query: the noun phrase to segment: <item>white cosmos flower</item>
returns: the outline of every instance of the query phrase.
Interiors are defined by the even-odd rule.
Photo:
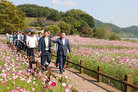
[[[63,85],[65,88],[66,84],[67,83],[62,83],[62,87]]]
[[[0,80],[1,81],[3,81],[2,77]]]
[[[22,81],[26,79],[22,78],[19,80],[23,80]]]

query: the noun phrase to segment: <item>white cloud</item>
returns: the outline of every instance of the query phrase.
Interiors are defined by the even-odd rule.
[[[72,0],[67,0],[64,2],[66,5],[75,6],[76,4],[76,2]]]
[[[59,4],[71,6],[76,6],[76,2],[72,0],[63,0],[65,1],[57,0],[53,0],[54,5],[55,4]]]
[[[63,3],[59,0],[53,0],[53,3],[56,4],[60,4]]]

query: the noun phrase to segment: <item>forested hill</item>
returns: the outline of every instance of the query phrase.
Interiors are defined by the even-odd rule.
[[[88,26],[92,28],[95,26],[95,27],[100,28],[106,26],[110,27],[112,30],[112,31],[117,33],[121,36],[133,36],[137,35],[138,37],[138,26],[133,26],[125,28],[121,28],[113,24],[109,23],[104,23],[96,19],[93,19],[93,17],[85,12],[78,9],[77,11],[77,9],[73,9],[69,11],[65,12],[58,11],[58,10],[47,7],[40,6],[32,4],[22,4],[24,5],[20,5],[16,7],[21,10],[25,13],[27,17],[44,17],[50,20],[54,21],[58,21],[63,20],[67,23],[74,23],[72,28],[75,28],[71,30],[77,30],[83,28],[81,27],[86,27]]]
[[[96,19],[94,19],[95,27],[99,27],[97,28],[102,27],[106,26],[104,25],[111,27],[113,32],[115,32],[119,34],[121,36],[138,36],[138,26],[134,26],[123,28],[121,28],[111,23],[104,23]]]

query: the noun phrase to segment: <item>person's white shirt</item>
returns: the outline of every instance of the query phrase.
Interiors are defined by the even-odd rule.
[[[20,40],[20,34],[17,35],[17,40]]]
[[[57,51],[58,49],[58,44],[56,42],[54,45],[54,51]]]
[[[33,36],[28,36],[27,39],[27,43],[28,41],[29,48],[35,48],[36,47],[36,43],[37,39],[36,36],[31,37]]]
[[[43,36],[37,36],[37,40],[39,41],[39,39]]]
[[[12,35],[9,35],[9,38],[11,44],[12,42]]]
[[[49,50],[49,41],[48,37],[45,37],[45,43],[46,47],[45,50]]]
[[[26,35],[26,41],[27,43],[27,39],[30,37],[27,35]]]
[[[62,39],[63,45],[65,45],[65,39],[66,38]]]
[[[6,37],[8,41],[9,39],[9,34],[7,32]]]

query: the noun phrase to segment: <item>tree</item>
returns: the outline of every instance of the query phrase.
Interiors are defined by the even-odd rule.
[[[80,16],[82,20],[86,21],[91,28],[95,27],[94,26],[94,21],[93,17],[88,14],[81,14]]]
[[[68,16],[70,16],[74,18],[79,21],[81,20],[85,21],[92,29],[94,26],[94,21],[93,17],[88,14],[85,12],[81,10],[77,9],[73,9],[71,10],[66,12],[65,14],[66,18]]]
[[[71,29],[71,25],[63,21],[62,21],[58,23],[58,27],[59,26],[61,31],[65,32],[66,34],[70,34]]]
[[[43,26],[44,27],[46,23],[46,18],[41,17],[40,19],[40,17],[36,19],[38,20],[34,21],[36,25],[37,23],[41,28]]]
[[[105,28],[96,28],[96,30],[95,34],[94,34],[96,38],[101,39],[107,39],[106,34],[106,30],[103,29]]]
[[[120,38],[118,34],[113,32],[110,38],[108,39],[113,40],[120,40]]]
[[[19,31],[26,30],[27,28],[27,24],[26,26],[24,19],[25,21],[25,14],[18,10],[17,9],[15,5],[14,5],[10,2],[5,0],[1,0],[0,5],[0,30],[1,32],[5,32],[6,34],[6,32]]]
[[[69,17],[64,17],[62,20],[71,25],[71,34],[73,34],[77,32],[77,30],[80,26],[80,22],[79,22],[72,17],[68,16]]]
[[[59,10],[49,8],[47,7],[40,6],[33,4],[25,4],[17,6],[18,9],[23,11],[26,15],[28,17],[44,17],[50,20],[57,21],[60,19],[63,13],[58,11]]]
[[[48,16],[48,19],[55,21],[58,21],[59,20],[61,16],[59,12],[56,10],[52,9],[51,11],[50,9],[50,16]]]
[[[112,33],[112,29],[110,27],[106,26],[102,27],[104,28],[98,28],[94,29],[94,35],[96,38],[103,39],[109,39],[113,40],[115,36],[116,37],[117,37],[118,40],[117,33],[116,35],[113,31]]]
[[[88,37],[92,38],[93,36],[93,30],[89,27],[83,27],[81,31],[80,36],[84,37]]]
[[[48,31],[49,29],[51,33],[55,34],[59,34],[60,32],[60,28],[56,25],[51,25],[47,27]]]
[[[65,13],[65,16],[69,16],[73,17],[77,15],[86,14],[87,14],[87,13],[79,9],[72,9],[68,11]]]

